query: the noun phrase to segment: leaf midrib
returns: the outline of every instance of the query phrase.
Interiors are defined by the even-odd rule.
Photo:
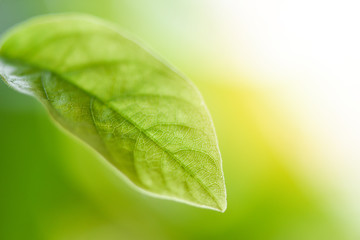
[[[198,182],[198,183],[212,199],[216,203],[218,208],[222,210],[222,208],[216,198],[206,185],[185,165],[171,152],[160,144],[160,143],[137,124],[129,118],[121,113],[109,103],[103,100],[94,94],[86,90],[69,80],[60,73],[52,69],[46,69],[46,68],[33,63],[28,62],[23,60],[15,60],[10,57],[0,55],[3,58],[12,62],[19,62],[23,64],[27,65],[42,71],[50,72],[64,81],[69,84],[75,87],[86,94],[95,99],[113,111],[117,114],[135,127],[143,134],[149,139],[155,143],[158,147],[166,153],[174,160],[178,163],[181,168],[194,179]]]

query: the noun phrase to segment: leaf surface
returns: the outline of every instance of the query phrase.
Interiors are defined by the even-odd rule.
[[[5,34],[0,43],[0,77],[11,87],[21,92],[34,96],[44,104],[53,118],[57,122],[70,132],[81,139],[98,152],[139,188],[151,194],[221,211],[226,210],[226,193],[220,154],[213,125],[201,95],[192,83],[163,61],[159,59],[135,42],[125,37],[112,25],[91,16],[74,14],[64,14],[38,17],[16,27]]]

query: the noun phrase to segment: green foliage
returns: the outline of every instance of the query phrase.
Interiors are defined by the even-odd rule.
[[[221,163],[221,158],[213,125],[201,95],[191,82],[137,44],[121,35],[113,26],[93,17],[73,14],[40,17],[29,21],[13,29],[3,37],[0,46],[0,77],[11,87],[21,92],[34,96],[44,104],[55,121],[88,144],[98,152],[139,188],[160,197],[169,198],[195,205],[225,211],[226,207],[226,193]]]

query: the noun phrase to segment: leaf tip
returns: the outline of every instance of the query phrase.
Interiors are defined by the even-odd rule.
[[[217,207],[213,210],[220,211],[218,212],[224,213],[226,211],[227,207],[226,193],[225,192],[223,199],[219,202],[217,203]]]

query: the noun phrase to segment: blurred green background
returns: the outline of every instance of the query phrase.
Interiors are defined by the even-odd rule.
[[[293,170],[292,162],[298,157],[299,152],[306,152],[302,133],[275,98],[276,93],[253,85],[247,76],[233,73],[224,60],[215,57],[222,47],[216,32],[211,36],[212,23],[206,16],[206,2],[202,1],[90,0],[0,0],[0,34],[16,24],[36,15],[61,12],[84,12],[115,22],[121,28],[138,38],[166,58],[192,79],[203,94],[213,117],[219,140],[228,194],[228,208],[225,214],[146,196],[130,187],[112,167],[91,150],[56,126],[39,103],[30,97],[19,94],[0,82],[0,239],[36,239],[67,240],[94,239],[98,240],[133,239],[214,239],[295,240],[335,240],[358,239],[345,225],[327,203],[325,195],[300,174]]]

